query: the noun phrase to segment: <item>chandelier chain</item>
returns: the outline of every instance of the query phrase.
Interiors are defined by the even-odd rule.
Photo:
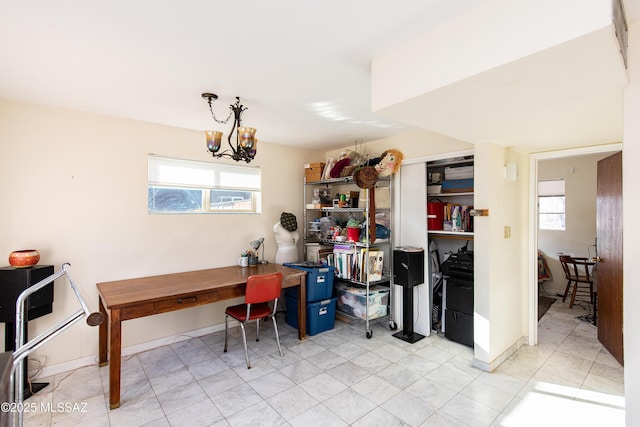
[[[233,109],[231,105],[230,107],[230,111],[228,117],[224,120],[219,120],[216,116],[213,110],[211,98],[210,100],[209,98],[208,103],[210,112],[213,118],[217,123],[222,124],[226,124],[233,114]]]

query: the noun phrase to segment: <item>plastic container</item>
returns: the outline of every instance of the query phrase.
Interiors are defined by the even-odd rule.
[[[360,239],[361,228],[359,227],[347,227],[347,240],[350,241],[354,242],[358,242]]]
[[[306,267],[288,263],[284,263],[285,266],[300,269],[306,271],[306,302],[313,302],[327,299],[332,297],[335,271],[335,267],[331,266],[321,267]],[[297,288],[285,288],[285,294],[297,298],[298,292]]]
[[[306,333],[309,335],[315,335],[322,332],[333,329],[335,325],[336,306],[337,298],[331,298],[320,301],[307,303],[307,318]],[[297,329],[298,327],[298,299],[289,295],[285,295],[286,301],[286,323]]]
[[[440,201],[429,201],[427,204],[427,222],[428,230],[443,230],[444,208],[444,203]]]
[[[366,288],[354,286],[350,286],[343,282],[336,283],[337,308],[338,310],[352,316],[365,320],[366,316],[366,304],[368,304],[369,316],[369,320],[375,319],[381,317],[388,315],[389,289],[382,286],[375,285],[370,287],[367,301],[366,292]]]

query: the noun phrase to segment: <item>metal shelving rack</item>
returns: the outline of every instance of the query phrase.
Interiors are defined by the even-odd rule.
[[[392,316],[392,300],[393,294],[391,285],[393,276],[393,245],[391,237],[383,240],[376,240],[371,244],[370,227],[368,222],[369,218],[370,191],[383,188],[389,191],[389,207],[381,208],[376,208],[376,212],[384,212],[388,214],[389,225],[393,225],[392,208],[393,182],[391,177],[379,179],[374,189],[366,190],[361,189],[356,186],[351,176],[325,180],[304,182],[304,235],[305,259],[307,255],[307,243],[317,243],[325,245],[347,245],[351,247],[354,255],[360,250],[370,251],[368,248],[377,247],[383,248],[384,254],[384,266],[381,280],[374,280],[359,281],[335,277],[336,280],[349,283],[365,289],[365,320],[342,312],[340,314],[352,320],[364,321],[366,338],[372,338],[371,321],[379,322],[388,319],[390,330],[397,330],[397,325]],[[309,231],[312,212],[315,220],[324,216],[338,216],[342,218],[351,215],[356,215],[361,218],[364,223],[365,235],[363,241],[356,242],[340,241],[320,236],[316,232]],[[353,190],[366,191],[366,196],[364,200],[364,206],[352,207],[307,207],[311,204],[309,188],[315,187],[330,188],[331,194],[339,190]],[[386,315],[371,320],[369,298],[371,286],[384,284],[390,289]],[[364,257],[364,270],[369,272],[369,257]]]

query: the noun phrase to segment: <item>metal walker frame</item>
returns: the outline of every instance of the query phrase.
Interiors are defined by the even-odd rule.
[[[16,300],[16,317],[15,350],[13,354],[13,360],[9,391],[9,401],[15,403],[16,411],[13,416],[12,425],[23,427],[23,413],[20,409],[24,401],[24,368],[22,362],[28,355],[42,345],[68,328],[86,315],[86,321],[89,326],[99,326],[104,320],[104,315],[99,312],[93,312],[89,309],[77,287],[68,272],[69,263],[63,263],[59,271],[23,291]],[[80,304],[81,308],[62,321],[25,343],[25,302],[29,296],[66,274],[69,284]]]

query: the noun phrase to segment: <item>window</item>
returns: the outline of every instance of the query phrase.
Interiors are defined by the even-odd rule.
[[[544,230],[565,230],[565,179],[549,180],[538,182],[538,201],[539,223],[539,229]]]
[[[177,159],[153,155],[149,155],[148,162],[148,212],[156,213],[260,213],[261,169],[257,167],[226,165],[207,162]]]

